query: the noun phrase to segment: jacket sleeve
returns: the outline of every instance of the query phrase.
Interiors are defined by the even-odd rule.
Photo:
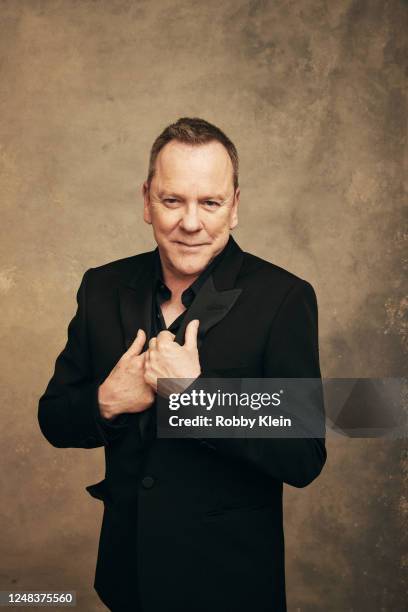
[[[312,286],[305,281],[298,281],[289,290],[271,324],[265,347],[264,360],[264,378],[310,378],[319,379],[318,385],[321,386],[318,344],[318,314],[316,297]],[[217,438],[202,440],[203,444],[215,451],[249,462],[255,467],[271,477],[296,487],[303,487],[311,483],[320,473],[326,460],[325,438],[304,437],[304,438]],[[325,432],[324,419],[323,393],[321,393],[321,404],[319,408],[322,414],[323,425],[319,432]]]
[[[85,272],[77,293],[77,309],[75,315],[68,325],[68,337],[65,347],[56,359],[54,373],[39,401],[38,410],[38,418],[40,429],[47,440],[55,447],[64,448],[68,447],[91,448],[106,446],[123,431],[127,424],[127,414],[120,415],[111,422],[101,417],[98,401],[98,388],[104,379],[93,379],[91,359],[87,335],[86,291],[88,278],[92,268]]]

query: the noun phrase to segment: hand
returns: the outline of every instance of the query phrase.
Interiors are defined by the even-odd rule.
[[[98,400],[101,414],[105,419],[110,419],[121,413],[129,412],[130,413],[141,412],[149,408],[153,404],[155,396],[153,389],[144,381],[145,360],[147,351],[141,354],[141,351],[146,340],[146,333],[141,329],[139,329],[136,337],[129,349],[124,353],[109,375],[101,385],[98,390]]]
[[[145,381],[157,392],[157,378],[186,379],[195,379],[200,375],[201,370],[197,345],[197,336],[199,324],[199,320],[195,319],[187,324],[185,332],[185,341],[183,347],[174,341],[175,336],[167,330],[160,332],[156,338],[152,338],[149,343],[149,348],[146,352],[145,369]]]

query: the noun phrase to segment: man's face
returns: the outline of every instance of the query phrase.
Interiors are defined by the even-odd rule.
[[[199,275],[213,258],[221,251],[228,241],[230,230],[238,224],[237,209],[239,198],[239,188],[234,192],[232,163],[227,151],[221,143],[214,141],[202,145],[192,146],[173,140],[166,144],[160,152],[156,160],[155,173],[148,192],[146,181],[143,185],[144,207],[144,221],[153,225],[153,231],[164,267],[178,277]]]

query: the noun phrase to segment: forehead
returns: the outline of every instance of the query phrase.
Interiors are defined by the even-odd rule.
[[[226,149],[219,141],[212,141],[201,145],[190,145],[173,140],[166,144],[159,153],[156,161],[154,178],[152,184],[161,189],[168,188],[188,189],[200,187],[211,188],[229,191],[233,186],[232,182],[233,170],[232,162]]]

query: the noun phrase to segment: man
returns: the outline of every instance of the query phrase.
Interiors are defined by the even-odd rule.
[[[303,488],[318,476],[326,460],[325,438],[251,439],[158,439],[155,429],[157,378],[243,377],[320,378],[316,297],[310,284],[287,271],[241,250],[229,232],[237,226],[240,190],[238,186],[238,157],[235,146],[219,128],[199,118],[182,118],[165,129],[152,146],[148,178],[143,185],[144,221],[152,226],[157,249],[86,271],[77,294],[78,309],[68,328],[68,342],[57,360],[53,377],[39,403],[39,424],[44,435],[55,447],[105,448],[106,474],[102,481],[86,488],[91,495],[104,501],[104,508],[94,589],[111,610],[154,612],[286,611],[282,511],[282,483]]]

